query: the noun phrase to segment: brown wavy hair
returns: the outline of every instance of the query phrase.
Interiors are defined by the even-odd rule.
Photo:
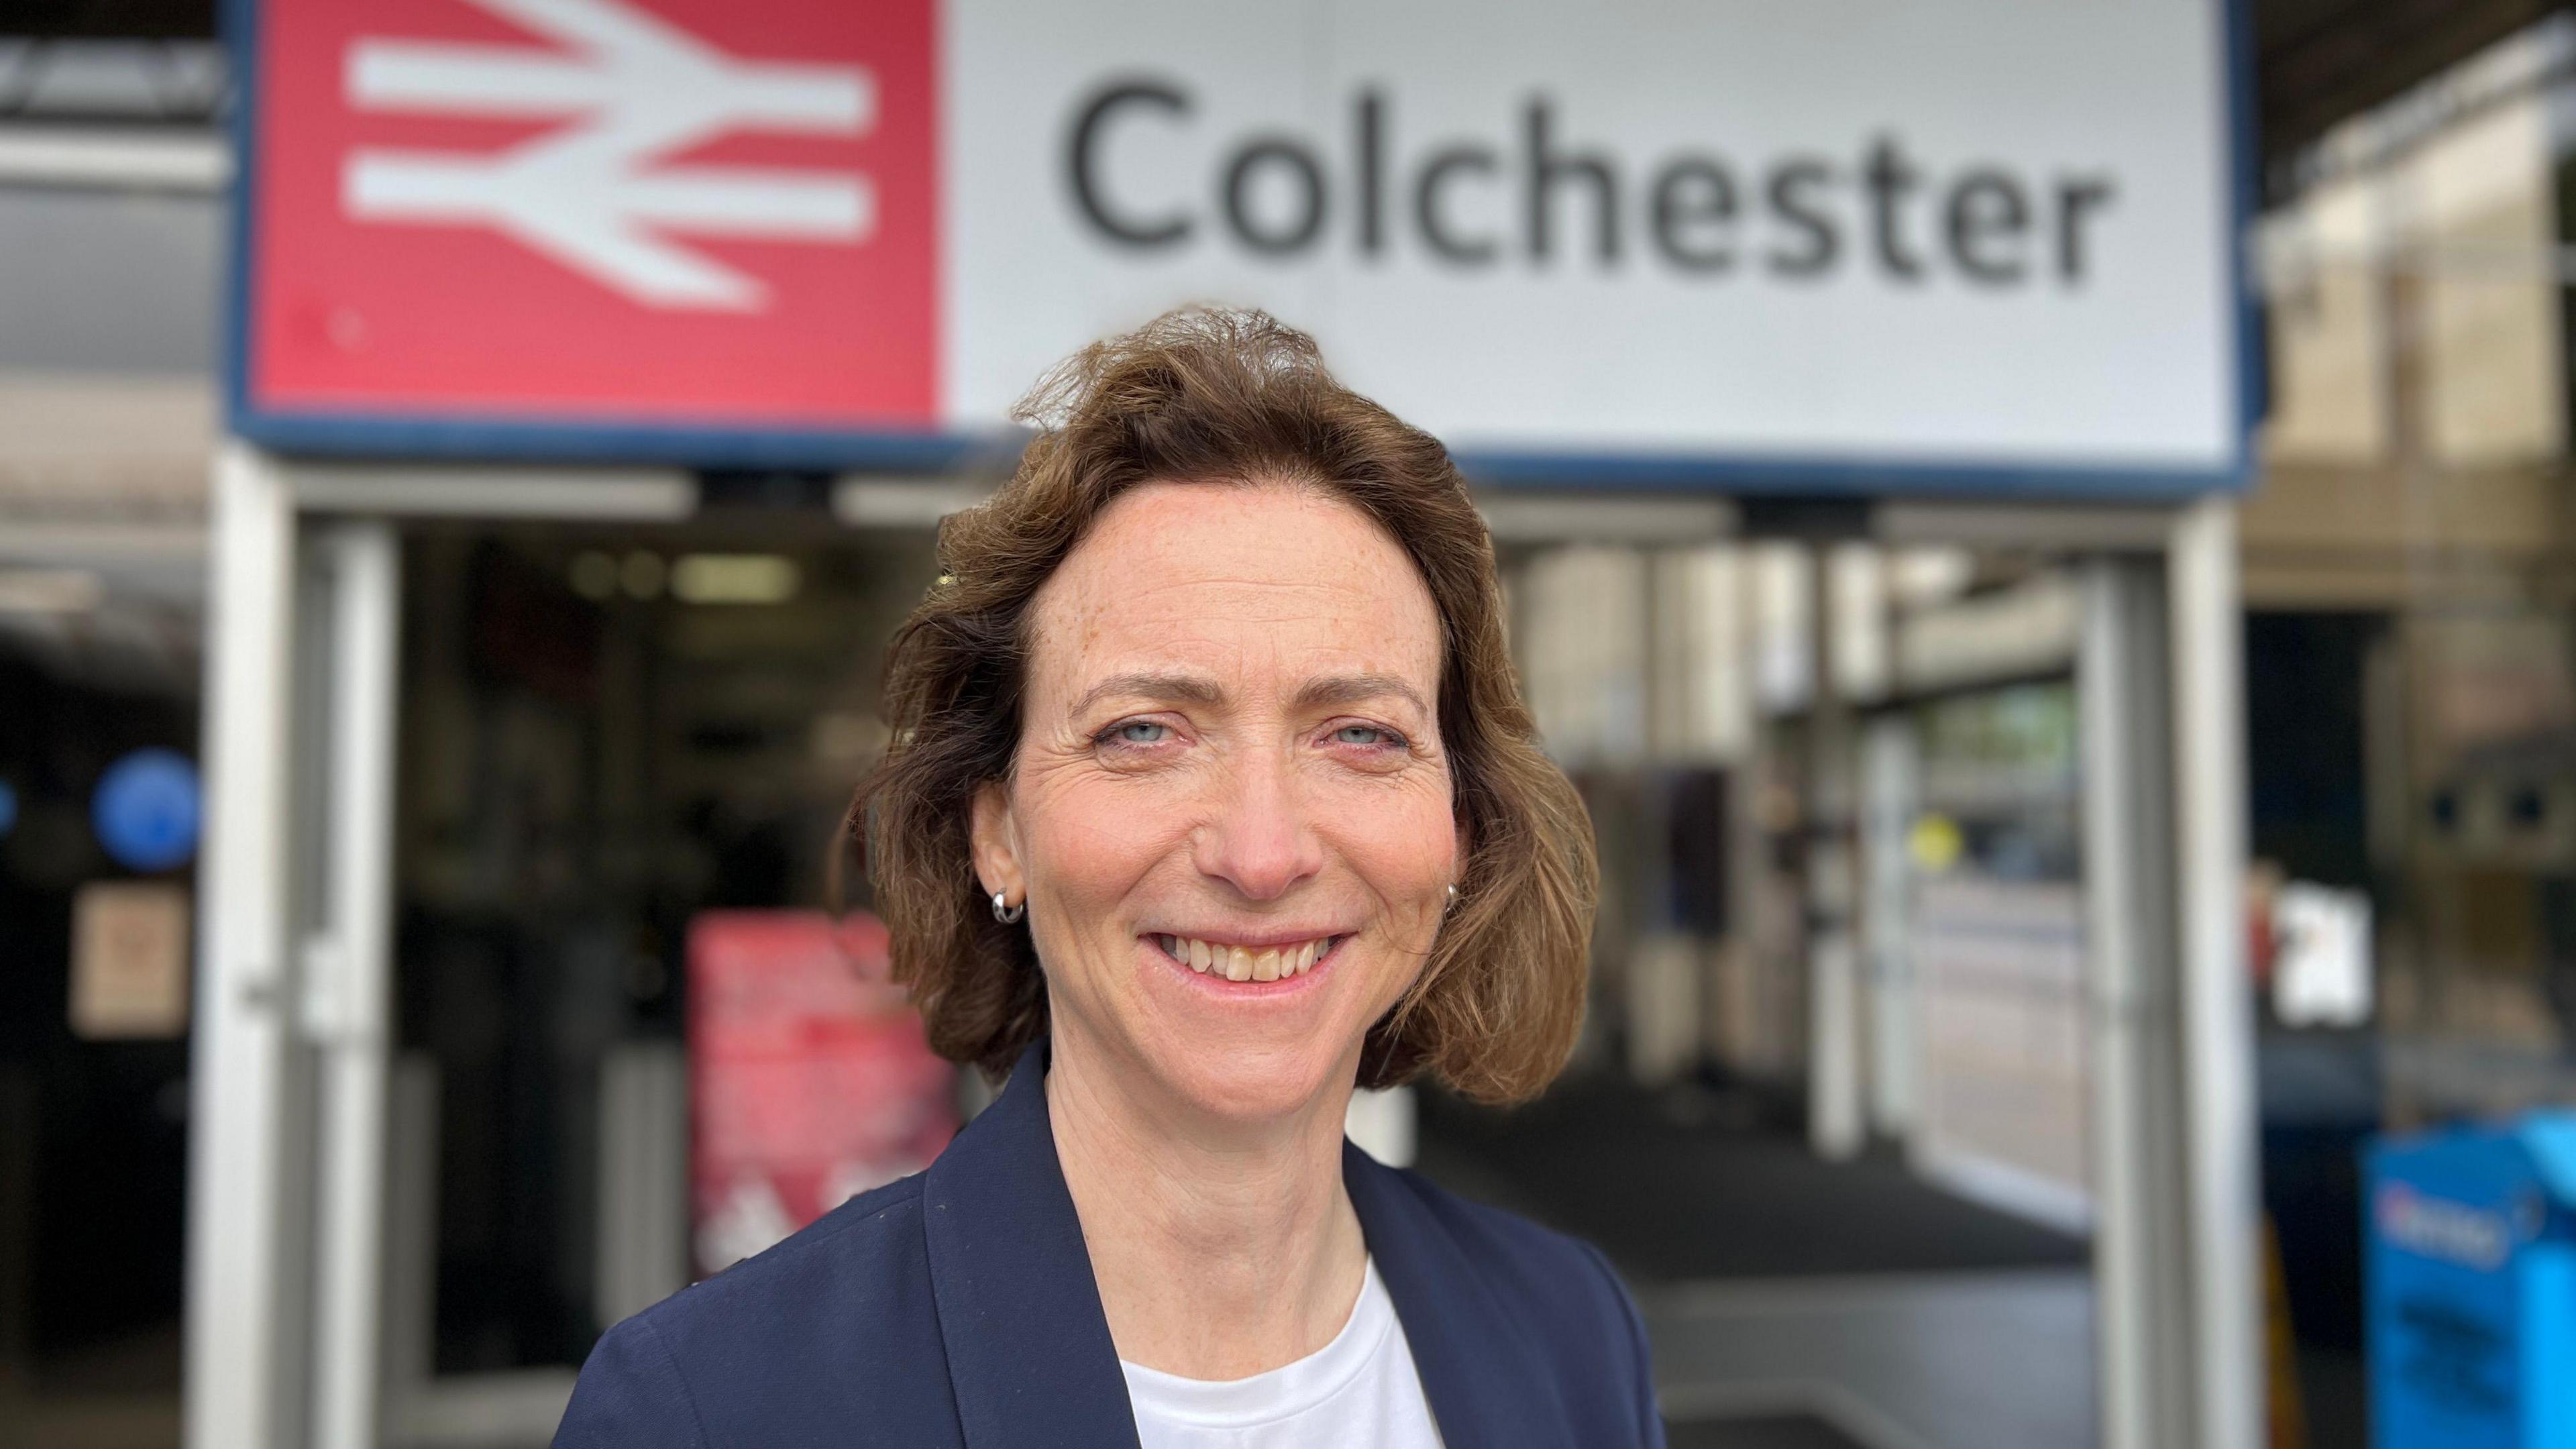
[[[1367,1034],[1358,1084],[1383,1088],[1429,1072],[1470,1099],[1514,1103],[1538,1094],[1563,1066],[1580,1024],[1598,875],[1590,821],[1569,781],[1541,751],[1508,651],[1491,542],[1459,471],[1440,442],[1334,380],[1310,337],[1256,311],[1185,309],[1084,350],[1057,368],[1014,413],[1037,429],[1010,480],[986,502],[947,518],[938,533],[938,580],[893,637],[884,685],[890,747],[857,793],[850,816],[891,941],[893,975],[910,989],[938,1053],[998,1078],[1048,1027],[1047,989],[1027,930],[995,921],[970,859],[971,802],[985,783],[1008,780],[1020,738],[1033,597],[1118,495],[1145,482],[1288,480],[1337,497],[1380,525],[1406,550],[1430,590],[1444,633],[1438,707],[1467,854],[1455,904],[1414,986]]]

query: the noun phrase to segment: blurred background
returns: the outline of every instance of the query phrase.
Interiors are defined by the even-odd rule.
[[[405,5],[21,0],[0,6],[0,1443],[51,1446],[540,1445],[605,1326],[932,1155],[983,1094],[922,1051],[841,840],[848,792],[886,742],[875,695],[886,636],[931,579],[934,526],[1009,466],[1001,409],[1052,357],[1193,296],[1263,304],[1318,332],[1348,377],[1461,443],[1501,555],[1522,678],[1599,831],[1606,879],[1590,1013],[1574,1066],[1542,1102],[1499,1114],[1421,1088],[1359,1103],[1352,1130],[1382,1155],[1601,1244],[1638,1292],[1677,1446],[2362,1446],[2555,1440],[2401,1436],[2407,1382],[2501,1425],[2556,1367],[2465,1319],[2402,1362],[2372,1351],[2374,1232],[2461,1263],[2481,1219],[2369,1211],[2371,1142],[2576,1103],[2576,485],[2571,484],[2576,16],[2540,0],[1952,1],[1905,17],[1948,36],[1886,101],[1867,69],[1709,77],[1711,94],[1782,89],[1783,131],[1739,124],[1741,174],[1678,159],[1660,118],[1700,94],[1666,67],[1590,92],[1396,25],[1357,61],[1128,52],[1141,7],[1057,5],[1069,79],[1018,88],[1008,5],[852,9],[941,59],[806,99],[942,162],[866,153],[872,189],[818,190],[824,142],[672,132],[701,182],[590,217],[458,183],[437,158],[531,149],[590,100],[458,83],[481,49],[584,56],[583,18],[703,22],[706,5],[434,1]],[[1782,55],[1869,48],[1883,7],[1622,6],[1606,30],[1638,52],[1786,23]],[[401,108],[328,217],[343,136],[314,116]],[[750,56],[805,56],[793,6],[765,6],[721,42]],[[872,238],[914,271],[840,295],[833,239]],[[1222,81],[1229,64],[1275,65],[1295,139]],[[1666,299],[1696,269],[1727,273],[1738,312]],[[2544,1182],[2512,1240],[2545,1243],[2567,1220]],[[688,332],[621,331],[618,309],[697,308]],[[526,335],[438,321],[451,286]],[[765,308],[788,319],[769,341],[709,330]]]

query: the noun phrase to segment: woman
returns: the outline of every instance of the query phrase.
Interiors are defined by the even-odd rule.
[[[1257,314],[1187,311],[1085,351],[1031,398],[1038,433],[1009,485],[941,530],[941,578],[895,639],[887,683],[894,745],[857,800],[879,907],[935,1048],[1008,1083],[927,1172],[854,1199],[786,1242],[612,1329],[584,1369],[557,1445],[1385,1446],[1660,1445],[1639,1319],[1597,1252],[1373,1162],[1341,1136],[1350,1093],[1427,1075],[1489,1103],[1528,1099],[1560,1069],[1579,1023],[1596,877],[1587,822],[1569,784],[1540,754],[1506,654],[1490,542],[1442,445],[1333,381],[1308,338]]]

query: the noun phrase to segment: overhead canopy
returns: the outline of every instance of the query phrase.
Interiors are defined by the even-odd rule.
[[[2278,162],[2313,142],[2338,122],[2388,100],[2447,67],[2551,13],[2569,7],[2565,0],[2253,0],[2261,145],[2268,161]]]

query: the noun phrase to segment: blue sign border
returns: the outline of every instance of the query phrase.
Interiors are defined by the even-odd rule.
[[[415,417],[354,412],[261,410],[248,397],[249,275],[254,215],[258,0],[223,0],[222,19],[236,87],[230,125],[235,161],[221,365],[228,428],[236,435],[279,453],[309,456],[684,466],[705,469],[810,469],[945,473],[1018,446],[1013,432],[756,428],[736,424],[620,421],[558,422],[491,416]],[[2268,356],[2249,271],[2250,226],[2260,207],[2251,0],[2221,0],[2232,160],[2229,264],[2238,317],[2236,455],[2215,469],[1925,463],[1816,455],[1785,458],[1698,452],[1456,451],[1459,467],[1480,485],[1847,498],[1932,497],[2152,503],[2247,489],[2255,477],[2254,438],[2268,399]]]

